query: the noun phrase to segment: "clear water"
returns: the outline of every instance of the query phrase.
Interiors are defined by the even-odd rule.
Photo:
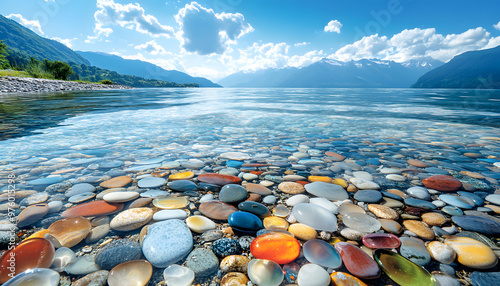
[[[11,163],[33,156],[42,156],[48,159],[70,153],[104,149],[115,158],[126,157],[137,159],[149,158],[155,155],[168,155],[177,158],[187,158],[201,152],[218,152],[243,146],[286,145],[294,146],[311,138],[340,138],[357,141],[390,142],[401,140],[410,144],[414,142],[452,144],[475,144],[483,137],[500,137],[500,91],[486,90],[430,90],[408,89],[138,89],[132,90],[76,92],[44,94],[4,95],[0,97],[0,162]],[[495,146],[496,142],[487,141]]]

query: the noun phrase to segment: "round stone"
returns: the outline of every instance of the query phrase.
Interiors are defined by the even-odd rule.
[[[278,229],[287,230],[289,225],[289,223],[284,219],[280,217],[275,216],[272,216],[264,218],[263,222],[264,228],[269,229]]]
[[[255,258],[262,259],[266,259],[271,260],[279,264],[284,264],[289,263],[296,259],[300,252],[300,245],[297,239],[293,237],[283,233],[277,232],[273,232],[260,235],[253,240],[250,247],[250,251]]]
[[[182,220],[186,218],[188,216],[187,215],[186,211],[178,209],[174,209],[170,210],[161,210],[153,214],[153,220],[158,221],[166,220],[171,219],[178,219]]]
[[[246,285],[249,281],[248,277],[245,274],[237,272],[230,272],[223,276],[220,283],[220,286],[229,286]]]
[[[158,177],[145,177],[147,178],[140,179],[138,182],[138,187],[141,188],[148,188],[152,189],[154,188],[158,188],[166,184],[167,182],[164,178]]]
[[[242,253],[242,248],[240,244],[237,240],[228,238],[223,238],[215,241],[212,246],[212,250],[217,256],[224,257],[231,255],[238,255]]]
[[[190,268],[195,273],[195,277],[206,277],[211,275],[215,273],[219,267],[219,263],[218,259],[212,251],[208,249],[202,248],[196,248],[190,253],[186,259],[186,267]]]
[[[47,204],[35,204],[37,205],[33,205],[29,206],[25,209],[18,215],[18,219],[17,226],[21,228],[28,226],[38,221],[44,217],[49,211],[49,208]]]
[[[126,176],[120,176],[101,182],[100,185],[101,187],[109,189],[110,188],[120,188],[125,186],[131,183],[132,181],[132,179],[130,177]]]
[[[334,286],[367,286],[366,284],[356,277],[344,272],[333,272],[330,276],[331,279]]]
[[[180,209],[185,207],[188,205],[188,201],[187,197],[183,196],[162,196],[155,198],[153,201],[153,205],[161,209]]]
[[[372,249],[385,248],[398,248],[401,244],[401,243],[400,239],[396,236],[392,234],[386,233],[372,233],[363,236],[362,241],[365,246]]]
[[[430,255],[423,242],[417,239],[408,237],[401,237],[400,239],[401,241],[400,254],[404,257],[416,264],[420,265],[424,265],[428,264],[431,260]]]
[[[110,225],[111,229],[118,231],[128,231],[132,230],[137,229],[147,224],[153,217],[153,210],[149,208],[131,208],[133,209],[128,209],[122,212],[117,215],[111,220]]]
[[[310,263],[312,264],[306,264],[301,267],[298,273],[297,281],[299,285],[304,286],[326,286],[330,285],[330,277],[327,271],[322,267],[316,264]]]
[[[303,244],[303,249],[304,257],[310,262],[324,267],[336,269],[342,265],[342,260],[339,254],[332,245],[322,240],[316,239],[312,239]]]
[[[284,276],[283,271],[279,265],[275,262],[270,260],[260,259],[254,259],[249,262],[248,267],[248,275],[251,281],[255,284],[260,285],[273,286],[277,286],[281,284],[283,280]]]
[[[264,228],[263,224],[259,217],[251,213],[238,211],[231,214],[228,218],[228,222],[231,227],[235,230],[245,233],[254,233],[260,229]]]
[[[240,185],[232,184],[228,184],[224,186],[223,186],[219,194],[219,200],[225,203],[235,203],[240,202],[246,199],[248,194],[247,190],[243,187]]]
[[[488,269],[493,267],[497,265],[498,259],[494,252],[491,249],[491,248],[480,242],[472,238],[464,237],[451,236],[445,240],[445,244],[451,247],[455,252],[457,256],[457,261],[461,264],[468,267],[476,269]]]
[[[418,236],[424,239],[429,240],[433,240],[435,235],[433,231],[424,223],[420,221],[412,220],[407,220],[403,221],[403,226],[410,231],[414,233]]]
[[[100,200],[98,201],[94,201],[87,203],[81,204],[73,207],[63,212],[61,216],[66,218],[82,216],[83,217],[91,217],[102,216],[112,214],[122,210],[124,205],[121,203],[110,203]]]
[[[423,222],[424,222],[429,225],[434,226],[440,226],[446,223],[446,219],[442,214],[438,213],[423,213],[421,217]]]
[[[462,185],[460,181],[451,176],[445,175],[436,175],[432,176],[422,180],[422,182],[427,188],[445,192],[452,192],[458,190]]]
[[[48,233],[51,237],[57,241],[59,247],[73,247],[79,243],[91,232],[92,226],[89,220],[82,217],[76,217],[74,218],[68,218],[59,220],[51,224],[48,228]]]
[[[238,177],[229,175],[218,174],[214,173],[206,173],[198,176],[197,179],[201,182],[222,186],[229,184],[240,184],[242,180]]]
[[[408,188],[406,192],[411,196],[418,199],[429,201],[431,198],[431,197],[429,193],[426,188],[425,188],[417,186],[409,188]]]
[[[95,262],[101,269],[106,270],[111,270],[116,266],[124,262],[140,259],[142,255],[141,249],[140,245],[136,242],[131,241],[127,239],[122,239],[113,241],[100,250],[95,257]]]
[[[374,190],[359,190],[354,194],[354,198],[356,201],[368,203],[375,203],[379,202],[382,198],[382,194],[380,191]]]
[[[343,223],[348,227],[355,230],[365,233],[369,233],[377,231],[381,228],[381,223],[374,218],[366,214],[354,212],[352,213],[348,213],[343,216]]]
[[[456,254],[453,249],[449,246],[441,242],[437,241],[432,241],[426,245],[426,247],[430,254],[433,259],[441,263],[446,264],[452,264],[456,257]]]
[[[164,269],[163,276],[165,281],[167,285],[184,286],[191,286],[195,278],[195,273],[190,268],[174,264],[173,264]]]
[[[116,203],[127,202],[135,199],[139,197],[139,193],[134,191],[126,191],[124,192],[115,192],[109,193],[103,196],[103,200],[104,200],[111,203]]]
[[[335,215],[328,210],[320,206],[308,203],[302,203],[293,207],[292,211],[293,215],[298,222],[302,223],[311,227],[317,230],[321,230],[328,231],[332,232],[337,230],[337,219]]]
[[[305,192],[305,189],[303,185],[299,183],[293,182],[283,182],[278,185],[278,189],[284,193],[295,195],[295,194],[299,194]]]
[[[96,191],[96,188],[92,185],[88,183],[80,183],[74,185],[65,192],[65,196],[67,197],[71,197],[78,194],[85,193],[89,192],[92,193]]]
[[[199,189],[198,185],[191,181],[189,180],[179,179],[168,183],[167,186],[172,190],[177,192],[181,192],[198,191]]]
[[[186,225],[193,231],[197,233],[203,233],[207,231],[212,230],[216,228],[216,224],[211,220],[208,218],[204,216],[198,215],[193,215],[195,216],[191,216],[186,219]]]
[[[226,256],[221,262],[220,265],[220,269],[224,272],[239,272],[246,273],[248,264],[250,262],[250,258],[247,257],[242,255],[228,255],[230,256]]]
[[[251,201],[244,201],[246,202],[241,202],[238,206],[238,210],[249,212],[261,217],[264,217],[269,215],[270,213],[266,206],[260,203]]]
[[[169,180],[173,181],[178,180],[186,180],[190,179],[194,177],[194,172],[190,171],[186,171],[188,172],[181,172],[173,174],[172,173],[169,177]]]
[[[352,274],[359,278],[364,279],[374,279],[380,277],[380,270],[375,261],[367,254],[363,250],[358,247],[348,243],[344,242],[337,242],[335,245],[335,249],[339,252],[343,262],[345,266],[349,271]]]
[[[350,198],[344,188],[338,185],[318,181],[305,185],[305,188],[307,192],[316,196],[325,198],[329,200],[337,201],[341,201]]]
[[[378,220],[381,224],[381,225],[384,230],[393,234],[400,234],[403,230],[402,226],[397,222],[393,220],[385,219],[378,219]]]
[[[390,208],[386,206],[375,204],[369,204],[368,207],[369,211],[370,211],[378,217],[380,218],[393,220],[397,220],[399,217],[398,213],[391,208]]]
[[[299,195],[294,195],[287,199],[285,204],[292,207],[300,203],[309,203],[310,200],[308,196],[303,194],[297,194]]]
[[[238,210],[235,207],[220,201],[210,201],[208,202],[202,203],[199,207],[199,211],[204,215],[212,219],[219,220],[228,220],[229,216]]]
[[[153,267],[148,261],[144,260],[135,260],[122,263],[114,267],[109,273],[107,281],[109,286],[127,286],[146,285],[149,281],[153,272]]]
[[[50,269],[38,268],[33,269],[29,269],[25,271],[18,274],[11,279],[7,282],[2,285],[5,286],[28,286],[32,285],[43,286],[55,286],[59,285],[60,274],[55,271]]]
[[[492,219],[483,217],[468,215],[460,216],[462,215],[456,215],[452,217],[454,223],[466,230],[475,231],[487,235],[495,236],[496,237],[500,237],[500,223]]]

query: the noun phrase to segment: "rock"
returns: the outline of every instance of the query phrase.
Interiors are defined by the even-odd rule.
[[[269,229],[276,229],[287,230],[289,225],[289,224],[286,220],[281,217],[275,216],[271,216],[264,218],[263,222],[264,228]]]
[[[242,248],[238,241],[234,239],[226,238],[221,238],[223,239],[216,240],[212,245],[212,250],[217,256],[224,257],[231,255],[240,255],[242,252]]]
[[[337,201],[341,201],[347,199],[349,197],[345,189],[338,185],[318,181],[305,185],[305,188],[307,192],[316,196],[325,198],[329,200]]]
[[[186,225],[193,231],[197,233],[203,233],[207,231],[212,230],[216,228],[216,224],[213,221],[206,217],[198,215],[193,215],[195,216],[191,216],[186,219]]]
[[[369,210],[370,211],[378,217],[380,218],[393,220],[397,220],[399,217],[398,213],[392,209],[386,206],[375,204],[370,204],[367,206]]]
[[[323,230],[332,232],[337,230],[337,219],[334,214],[329,211],[323,207],[308,203],[302,203],[293,207],[292,212],[295,218],[299,222],[307,225],[317,230]]]
[[[367,286],[366,284],[356,277],[344,272],[333,272],[330,276],[331,279],[334,286]]]
[[[407,237],[401,237],[400,239],[401,241],[400,254],[407,259],[419,265],[426,265],[431,261],[431,257],[427,249],[423,243],[419,240],[413,238]]]
[[[254,233],[260,229],[264,228],[263,224],[259,217],[251,213],[239,211],[233,213],[229,216],[228,221],[229,225],[235,230],[244,233]]]
[[[262,259],[252,259],[248,265],[248,276],[253,283],[258,285],[275,286],[280,285],[283,280],[284,276],[283,271],[280,266],[276,262],[268,260]]]
[[[110,203],[119,203],[131,201],[139,197],[139,193],[134,191],[127,191],[123,192],[115,192],[109,193],[103,196],[103,200],[104,200]]]
[[[294,223],[289,226],[288,231],[292,233],[298,239],[307,241],[308,240],[315,239],[317,236],[317,231],[313,228],[307,225],[300,223]]]
[[[456,254],[452,248],[445,244],[438,241],[432,241],[426,245],[426,247],[430,254],[433,259],[441,263],[446,264],[452,264],[456,257]]]
[[[457,261],[461,264],[468,267],[476,269],[488,269],[493,267],[497,265],[498,259],[494,252],[487,246],[480,242],[472,238],[464,237],[451,236],[445,240],[445,244],[452,248],[455,252],[457,256]]]
[[[122,210],[124,205],[121,203],[108,203],[104,201],[92,201],[92,202],[81,204],[73,207],[65,211],[60,215],[65,218],[82,216],[83,217],[91,217],[102,216],[112,214]]]
[[[92,193],[96,191],[96,188],[92,185],[88,183],[78,183],[80,184],[76,184],[71,187],[65,192],[65,196],[67,197],[71,197],[78,194],[85,193],[89,192]]]
[[[446,175],[435,175],[433,176],[432,176],[422,180],[422,182],[427,188],[445,192],[451,192],[456,191],[462,186],[461,182],[454,178],[454,177]]]
[[[248,277],[245,274],[236,272],[230,272],[223,276],[220,283],[220,286],[229,286],[246,285],[249,281]]]
[[[109,233],[111,229],[109,225],[110,224],[105,224],[101,225],[94,227],[85,239],[85,242],[88,244],[94,243],[105,237]]]
[[[119,231],[128,231],[137,229],[147,224],[153,217],[153,210],[149,208],[135,208],[131,209],[128,209],[122,212],[117,215],[111,220],[110,225],[111,229]]]
[[[297,281],[299,285],[304,286],[328,286],[330,283],[330,278],[328,273],[325,269],[320,266],[316,264],[306,264],[301,267],[298,273]]]
[[[52,264],[50,268],[59,272],[62,272],[68,264],[75,262],[77,258],[75,253],[70,249],[66,247],[60,247],[55,251],[54,258]]]
[[[167,286],[173,285],[178,286],[191,286],[195,278],[195,274],[190,268],[174,264],[173,264],[164,269],[163,276]]]
[[[494,220],[487,218],[476,216],[466,216],[456,215],[452,217],[452,221],[462,228],[466,230],[475,231],[487,235],[498,237],[500,237],[500,223]]]
[[[378,191],[374,190],[362,190],[364,189],[357,191],[354,195],[354,199],[360,202],[371,203],[375,203],[379,202],[382,198],[382,193]]]
[[[143,188],[150,189],[158,188],[166,184],[167,182],[164,178],[158,177],[145,177],[147,178],[140,179],[137,183],[139,188]]]
[[[248,264],[250,262],[250,258],[240,255],[230,255],[226,257],[221,261],[220,265],[220,269],[224,272],[239,272],[246,273]]]
[[[334,203],[329,200],[325,198],[317,197],[319,198],[312,198],[310,199],[310,203],[313,204],[320,206],[326,209],[335,214],[339,213],[338,212],[338,207]]]
[[[48,232],[50,236],[54,238],[60,246],[69,248],[74,246],[81,242],[91,232],[92,226],[89,220],[82,217],[77,217],[73,218],[67,218],[59,220],[55,222],[48,227]]]
[[[171,190],[178,192],[184,192],[195,191],[199,190],[199,187],[193,182],[189,180],[180,179],[169,182],[167,185]]]
[[[290,182],[284,181],[286,182],[283,182],[278,185],[278,189],[282,192],[288,194],[297,195],[295,194],[300,194],[306,191],[303,185],[299,183],[295,182]]]
[[[29,269],[21,273],[10,279],[7,283],[3,284],[5,286],[19,286],[30,285],[51,286],[55,286],[59,285],[59,281],[60,277],[59,273],[53,270],[40,268],[34,269]]]
[[[489,286],[498,284],[498,281],[500,281],[500,272],[479,272],[475,271],[469,276],[470,280],[474,286]]]
[[[362,241],[365,246],[372,249],[385,248],[398,248],[401,244],[401,243],[400,239],[396,236],[392,234],[382,233],[370,233],[372,234],[367,234],[363,236]]]
[[[402,226],[397,222],[393,220],[385,219],[378,219],[378,220],[381,224],[381,226],[384,230],[393,234],[400,234],[403,230]]]
[[[343,215],[348,213],[355,212],[361,213],[365,214],[366,212],[360,207],[350,202],[343,202],[338,208],[339,213]]]
[[[429,225],[434,226],[440,226],[446,223],[446,219],[442,214],[436,213],[424,213],[421,217],[423,222],[424,222]]]
[[[249,183],[245,185],[245,189],[246,188],[248,192],[257,194],[262,195],[269,195],[273,192],[266,187],[260,184],[257,184]]]
[[[265,196],[262,201],[263,203],[272,205],[273,204],[276,202],[276,197],[273,195],[268,195],[270,196]]]
[[[351,178],[350,181],[353,184],[359,189],[362,190],[366,189],[367,190],[376,190],[380,189],[380,187],[377,183],[367,180],[360,178]]]
[[[238,210],[234,207],[230,205],[224,203],[220,201],[211,201],[203,203],[199,206],[199,211],[204,215],[212,219],[221,220],[228,220],[229,216],[233,213],[237,211]]]
[[[409,206],[416,207],[428,210],[433,210],[437,208],[436,205],[433,204],[429,202],[423,200],[411,198],[406,198],[405,200],[404,198],[404,203]]]
[[[67,265],[65,271],[70,274],[75,275],[84,275],[95,272],[99,270],[99,266],[95,263],[95,255],[85,255],[87,256],[82,256],[78,257],[76,261],[72,263]]]
[[[325,176],[309,176],[308,179],[309,182],[319,182],[332,183],[332,178]]]
[[[349,271],[352,274],[359,278],[364,279],[374,279],[380,277],[380,270],[375,261],[367,254],[359,248],[351,244],[344,242],[337,242],[335,245],[335,249],[339,252],[343,262],[345,266]]]
[[[500,194],[490,194],[485,197],[485,200],[491,203],[496,205],[500,205]]]
[[[246,202],[241,202],[238,206],[238,210],[249,212],[256,215],[260,217],[264,217],[269,215],[270,213],[266,206],[260,203],[251,201],[244,201]]]
[[[298,195],[294,195],[287,199],[286,201],[286,205],[291,206],[293,206],[292,207],[301,203],[309,203],[310,200],[308,196],[307,195],[299,194]]]
[[[310,262],[324,267],[336,269],[342,265],[342,260],[339,254],[332,245],[324,241],[317,239],[312,239],[303,244],[303,249],[304,257]]]
[[[183,196],[172,196],[168,195],[170,196],[162,196],[155,198],[152,202],[154,206],[159,208],[162,209],[180,209],[185,207],[188,205],[188,201],[187,197]]]
[[[343,215],[343,223],[348,227],[355,230],[365,233],[369,233],[377,231],[381,228],[381,223],[372,217],[368,215],[361,213],[354,212]]]
[[[97,253],[95,257],[95,262],[101,269],[106,270],[110,270],[116,266],[122,263],[129,261],[140,259],[142,255],[141,248],[139,244],[131,241],[127,239],[122,239],[116,240],[108,244]]]
[[[240,184],[242,180],[239,178],[235,176],[218,174],[214,173],[206,173],[198,176],[197,179],[201,182],[222,186],[229,184]]]
[[[108,274],[109,276],[109,271],[104,270],[100,270],[89,274],[73,282],[72,286],[105,286],[107,282]]]
[[[463,197],[456,196],[445,194],[439,196],[439,199],[444,202],[450,205],[458,207],[462,209],[470,209],[474,208],[475,204],[470,200]]]
[[[114,267],[109,273],[108,279],[107,281],[109,286],[125,286],[142,285],[146,285],[149,281],[151,277],[153,272],[153,268],[151,264],[146,260],[135,260],[133,261],[128,261],[120,264]]]
[[[375,260],[382,270],[395,282],[400,285],[436,285],[436,282],[433,276],[426,270],[422,267],[406,259],[398,254],[386,249],[376,249],[373,254]]]
[[[47,204],[37,204],[35,205],[30,205],[19,214],[18,219],[17,225],[20,229],[21,228],[28,226],[36,222],[41,219],[49,212],[49,208]]]
[[[431,200],[431,197],[429,193],[425,188],[417,186],[415,186],[407,189],[406,193],[415,198],[428,201]]]
[[[409,165],[421,168],[426,168],[430,166],[429,164],[428,166],[428,164],[416,159],[410,159],[408,160],[407,161],[407,162]]]
[[[181,220],[186,219],[187,215],[186,211],[179,209],[174,209],[170,210],[161,210],[153,214],[153,220],[158,221],[166,220],[171,219],[177,219]]]
[[[170,175],[169,178],[170,181],[181,180],[186,180],[190,179],[194,177],[194,172],[190,171],[186,171],[188,172],[183,172],[175,173]],[[171,183],[173,183],[172,181]]]
[[[253,240],[250,247],[250,250],[253,256],[258,259],[264,259],[271,260],[279,264],[284,264],[289,263],[295,260],[298,256],[300,252],[300,245],[297,239],[291,236],[278,232],[273,232],[260,235]]]
[[[143,253],[147,260],[154,266],[160,268],[166,267],[179,261],[187,255],[191,250],[193,246],[193,238],[191,233],[187,226],[181,221],[176,219],[172,219],[155,223],[149,226],[142,247]]]
[[[120,176],[101,182],[100,185],[101,187],[109,189],[112,188],[119,188],[124,187],[132,182],[132,180],[130,177],[126,176]]]
[[[228,184],[224,186],[223,186],[219,194],[219,200],[225,203],[237,203],[243,201],[247,198],[248,193],[246,189],[240,185],[232,184]]]
[[[185,265],[189,268],[195,273],[195,277],[206,277],[211,275],[217,271],[219,264],[218,258],[215,255],[211,250],[203,248],[196,248],[187,257]]]

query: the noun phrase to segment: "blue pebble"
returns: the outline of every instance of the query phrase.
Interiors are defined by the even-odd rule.
[[[224,257],[231,255],[238,255],[242,253],[242,248],[238,241],[234,239],[226,238],[221,238],[223,239],[216,240],[212,245],[212,250],[217,256]]]

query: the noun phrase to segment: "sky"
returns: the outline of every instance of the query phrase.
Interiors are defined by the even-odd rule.
[[[413,60],[424,61],[432,58],[446,62],[455,56],[466,51],[490,48],[500,45],[500,1],[494,0],[467,1],[463,0],[287,0],[209,0],[185,1],[135,0],[1,0],[0,14],[16,21],[44,37],[60,41],[74,50],[106,52],[126,58],[147,61],[169,70],[174,69],[216,81],[235,72],[249,72],[269,68],[303,67],[325,58],[346,61],[372,58],[402,62]]]

